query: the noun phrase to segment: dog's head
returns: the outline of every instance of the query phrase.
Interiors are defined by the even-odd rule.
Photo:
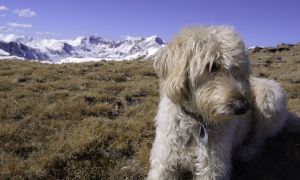
[[[184,106],[194,112],[200,113],[207,120],[214,122],[230,119],[235,116],[243,114],[249,109],[249,105],[248,100],[250,88],[249,78],[250,74],[250,69],[249,62],[245,53],[245,46],[239,35],[234,31],[232,27],[226,26],[203,26],[183,29],[164,49],[162,49],[154,63],[155,69],[160,78],[161,93],[167,95],[174,103]]]

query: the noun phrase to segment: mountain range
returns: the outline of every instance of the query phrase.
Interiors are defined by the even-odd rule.
[[[12,35],[0,35],[0,59],[12,59],[35,60],[43,62],[54,63],[78,62],[107,60],[130,60],[140,58],[152,58],[158,50],[165,46],[165,42],[157,36],[143,37],[127,37],[120,41],[107,40],[98,36],[82,36],[72,39],[50,39],[36,38],[25,36],[19,36],[11,34]]]

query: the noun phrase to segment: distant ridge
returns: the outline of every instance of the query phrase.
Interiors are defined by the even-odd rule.
[[[19,59],[34,60],[51,63],[81,62],[107,60],[130,60],[140,58],[150,59],[167,43],[157,36],[143,37],[127,37],[122,40],[117,41],[107,40],[98,36],[88,36],[86,37],[82,36],[72,39],[49,39],[35,38],[23,36],[17,36],[12,34],[10,35],[0,35],[0,59]]]

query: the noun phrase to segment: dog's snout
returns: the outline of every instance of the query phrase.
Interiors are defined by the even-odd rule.
[[[232,101],[232,106],[233,110],[236,115],[240,115],[244,114],[249,110],[250,106],[249,102],[247,101],[249,100],[243,99],[239,100],[237,100],[233,102]]]

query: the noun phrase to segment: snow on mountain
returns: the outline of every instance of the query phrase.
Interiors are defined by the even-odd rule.
[[[11,55],[7,56],[1,56],[0,54],[0,60],[24,60],[26,59],[21,57],[15,56],[9,56]]]
[[[0,48],[1,50],[6,52],[9,53],[10,56],[15,56],[27,59],[38,60],[48,60],[49,58],[47,55],[41,52],[37,49],[27,46],[19,42],[15,42],[15,41],[8,42],[0,41]]]
[[[5,56],[5,53],[1,53],[3,51],[9,53],[8,55],[13,55],[27,59],[31,59],[45,61],[49,61],[55,63],[80,62],[106,60],[130,60],[140,58],[152,58],[158,50],[165,46],[165,42],[157,36],[146,37],[127,37],[122,40],[118,41],[107,40],[101,37],[93,36],[86,37],[82,36],[72,39],[49,39],[33,38],[24,36],[8,35],[0,35],[0,50],[0,56]]]
[[[262,46],[251,46],[247,48],[249,49],[252,50],[250,49],[261,48],[265,48]]]
[[[0,50],[0,56],[9,56],[9,53],[1,49]]]

